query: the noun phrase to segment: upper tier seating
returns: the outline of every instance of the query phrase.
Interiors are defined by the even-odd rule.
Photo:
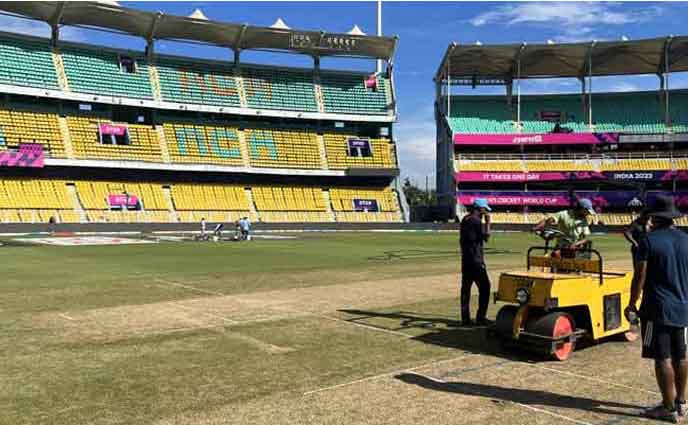
[[[52,89],[60,89],[55,69],[50,45],[48,39],[23,38],[1,35],[0,40],[0,83],[4,84]]]
[[[153,99],[146,57],[140,53],[125,51],[119,52],[114,50],[99,48],[92,48],[67,44],[63,44],[60,48],[65,71],[69,85],[70,91],[108,96],[113,96],[143,99]],[[127,67],[119,65],[121,61],[134,61],[129,68],[131,72],[127,72]]]
[[[238,133],[238,129],[218,124],[212,124],[208,123],[203,125],[181,122],[175,123],[164,123],[163,128],[171,162],[203,164],[217,164],[233,166],[243,166]]]
[[[251,166],[256,167],[301,168],[321,168],[321,161],[316,133],[312,132],[292,130],[255,129],[245,129],[244,134]]]
[[[320,75],[321,89],[325,112],[357,114],[387,114],[390,108],[391,101],[387,95],[389,82],[381,76],[376,76],[377,84],[375,90],[366,88],[365,82],[368,77],[362,74],[356,74],[322,71]]]
[[[327,158],[328,168],[333,169],[362,168],[396,168],[396,164],[394,146],[388,139],[368,139],[371,150],[371,156],[367,157],[351,156],[348,153],[348,138],[356,138],[356,136],[336,134],[323,134]]]
[[[0,150],[5,150],[9,148],[16,149],[21,143],[38,143],[42,145],[46,156],[53,157],[65,157],[65,151],[64,146],[59,128],[58,118],[57,114],[50,113],[32,112],[18,110],[0,109]]]
[[[633,93],[598,93],[592,95],[593,129],[597,132],[656,133],[663,133],[667,131],[664,121],[663,105],[657,92],[635,92]],[[457,96],[452,99],[451,112],[448,122],[453,132],[482,134],[517,133],[515,105],[512,113],[504,97],[482,96]],[[522,133],[549,133],[554,127],[554,123],[540,118],[542,112],[561,113],[562,125],[576,132],[584,132],[591,131],[586,120],[580,95],[530,95],[521,97],[521,113]],[[685,109],[688,104],[688,91],[672,91],[670,95],[670,113],[674,132],[688,132],[688,114]]]
[[[457,171],[491,171],[514,172],[521,172],[525,171],[523,161],[519,160],[472,160],[460,159],[454,163]]]
[[[67,121],[75,157],[79,159],[122,160],[157,162],[162,162],[160,144],[155,131],[151,126],[135,124],[117,124],[127,126],[129,137],[129,145],[121,145],[104,144],[99,142],[99,124],[112,124],[109,120],[92,116],[68,116]]]
[[[159,77],[162,100],[172,102],[213,105],[217,106],[240,107],[240,100],[233,69],[230,65],[206,62],[190,58],[159,56],[156,65]]]
[[[272,67],[259,67],[241,66],[241,72],[247,104],[251,108],[317,112],[318,108],[315,93],[313,72],[309,70],[300,70]]]

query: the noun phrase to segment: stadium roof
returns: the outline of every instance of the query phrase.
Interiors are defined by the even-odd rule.
[[[455,79],[478,77],[514,79],[518,76],[518,61],[520,61],[520,78],[578,77],[590,75],[601,76],[639,74],[654,74],[664,72],[665,61],[670,72],[688,71],[688,36],[659,38],[627,41],[607,41],[565,44],[475,45],[461,45],[453,42],[448,48],[436,75],[437,81],[446,79],[448,67],[450,78]]]
[[[94,2],[62,2],[40,1],[19,2],[1,1],[0,10],[14,14],[46,22],[51,25],[77,25],[112,30],[147,39],[167,39],[187,41],[204,42],[237,50],[258,49],[288,51],[319,56],[340,56],[370,58],[390,60],[395,52],[397,37],[384,37],[286,29],[235,24],[137,10],[116,5]]]

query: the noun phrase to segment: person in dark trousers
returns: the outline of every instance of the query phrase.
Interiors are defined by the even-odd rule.
[[[686,348],[688,336],[688,235],[674,227],[674,219],[681,216],[670,197],[658,197],[649,214],[652,231],[639,243],[636,267],[631,289],[629,303],[624,312],[629,321],[636,315],[640,317],[643,346],[642,357],[654,360],[657,383],[662,395],[662,404],[646,411],[644,416],[675,423],[684,418],[687,412],[685,397],[686,381],[688,377],[688,363],[686,359]],[[642,301],[637,313],[636,306],[642,292]]]
[[[490,218],[489,213],[491,209],[485,199],[479,198],[474,200],[469,213],[462,220],[460,224],[460,238],[462,274],[460,294],[461,318],[464,326],[472,325],[470,317],[470,306],[471,288],[474,282],[478,285],[479,295],[479,306],[475,322],[479,325],[487,325],[486,316],[490,293],[490,282],[484,259],[484,242],[488,241],[490,234]]]
[[[631,251],[634,270],[636,266],[638,250],[640,242],[646,237],[649,227],[648,221],[649,221],[648,211],[644,208],[640,213],[640,214],[627,228],[624,233],[624,236],[631,245]]]

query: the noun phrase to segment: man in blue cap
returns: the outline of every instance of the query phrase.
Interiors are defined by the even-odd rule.
[[[586,247],[592,243],[588,238],[591,233],[588,220],[589,216],[595,215],[592,202],[586,198],[579,198],[572,209],[564,210],[557,213],[541,221],[534,227],[533,231],[541,231],[547,228],[555,228],[562,232],[563,237],[557,239],[557,248],[567,248],[575,251]]]
[[[484,259],[484,243],[490,238],[490,218],[489,214],[491,210],[485,198],[477,198],[469,208],[469,212],[462,220],[460,226],[460,238],[462,270],[460,297],[462,325],[469,327],[472,323],[470,317],[470,296],[472,285],[475,281],[479,291],[479,305],[476,320],[477,325],[487,325],[486,316],[490,293],[490,282]]]

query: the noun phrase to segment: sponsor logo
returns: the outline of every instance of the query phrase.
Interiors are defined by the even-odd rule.
[[[518,137],[514,137],[512,141],[512,143],[517,144],[533,144],[542,143],[543,139],[541,135],[535,135],[537,136]]]

